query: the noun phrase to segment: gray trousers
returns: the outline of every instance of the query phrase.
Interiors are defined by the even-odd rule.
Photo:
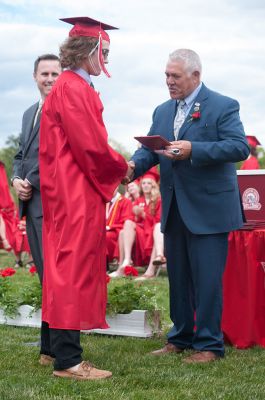
[[[35,217],[28,214],[26,216],[26,228],[28,239],[29,244],[33,260],[36,266],[39,277],[41,283],[42,285],[43,277],[43,262],[42,239],[42,223],[43,217]]]

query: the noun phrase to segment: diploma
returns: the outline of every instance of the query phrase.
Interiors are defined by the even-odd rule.
[[[166,146],[170,146],[171,144],[170,142],[163,137],[159,135],[151,135],[149,136],[135,136],[134,138],[142,144],[152,150],[161,150],[165,149]]]

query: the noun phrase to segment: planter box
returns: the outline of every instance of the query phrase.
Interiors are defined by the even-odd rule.
[[[41,325],[41,309],[36,312],[32,312],[34,308],[31,306],[27,305],[23,305],[18,308],[19,315],[18,315],[14,318],[6,317],[1,309],[0,310],[0,324],[4,324],[17,326],[32,327],[40,327]]]
[[[97,333],[109,335],[134,336],[132,337],[150,337],[156,332],[160,332],[160,312],[156,310],[153,320],[149,322],[148,315],[148,311],[144,310],[134,310],[128,314],[118,314],[111,316],[107,316],[106,319],[110,327],[109,329],[96,329],[82,332],[87,333]]]
[[[111,335],[115,335],[139,337],[151,337],[155,332],[159,332],[160,328],[160,315],[159,311],[155,312],[154,318],[151,324],[148,318],[148,312],[145,310],[134,310],[129,314],[119,314],[112,316],[107,316],[106,319],[110,327],[109,329],[98,329],[81,331],[84,333],[97,333]],[[41,327],[41,309],[33,313],[33,307],[26,305],[18,307],[19,315],[14,318],[6,317],[0,308],[0,324],[29,327]]]

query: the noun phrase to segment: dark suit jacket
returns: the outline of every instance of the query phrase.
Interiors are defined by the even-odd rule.
[[[39,103],[36,103],[24,112],[22,123],[22,131],[20,137],[19,149],[14,159],[13,168],[13,177],[17,176],[23,179],[27,178],[32,185],[32,198],[28,201],[19,201],[19,206],[20,218],[28,213],[34,217],[38,217],[42,216],[42,211],[40,191],[39,168],[39,128],[40,126],[39,119],[32,130],[35,115],[38,108]]]
[[[162,214],[161,227],[164,232],[174,191],[182,219],[189,230],[196,234],[206,234],[226,232],[237,229],[242,225],[242,213],[236,171],[234,163],[247,158],[249,151],[242,124],[239,115],[239,105],[237,101],[214,92],[203,85],[194,103],[199,103],[201,116],[197,119],[191,119],[194,105],[180,130],[178,139],[192,141],[192,152],[191,159],[180,161],[172,161],[161,155],[156,154],[144,147],[136,151],[132,158],[136,164],[135,177],[139,176],[154,165],[160,163],[162,206]],[[153,123],[150,130],[149,135],[160,134],[170,141],[174,141],[173,125],[176,109],[176,100],[169,100],[156,108],[153,115]]]

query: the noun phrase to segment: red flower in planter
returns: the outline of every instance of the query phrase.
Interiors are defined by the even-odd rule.
[[[107,285],[111,280],[111,277],[108,275],[106,275],[106,281]]]
[[[13,268],[8,267],[2,270],[0,270],[0,275],[5,278],[6,277],[14,275],[16,272],[17,271]]]
[[[127,276],[138,276],[138,273],[137,269],[132,266],[126,266],[124,269],[124,274]]]
[[[37,271],[37,269],[35,265],[32,265],[29,270],[29,271],[32,275],[36,273]]]

